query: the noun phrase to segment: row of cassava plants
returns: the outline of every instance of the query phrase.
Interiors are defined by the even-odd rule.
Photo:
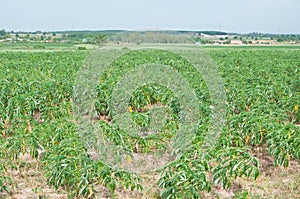
[[[147,85],[137,90],[130,99],[128,109],[134,122],[146,129],[151,122],[151,107],[158,104],[167,108],[169,117],[160,132],[151,137],[143,138],[133,136],[109,121],[113,119],[110,104],[110,97],[115,84],[122,75],[135,66],[149,63],[169,65],[182,74],[193,88],[199,100],[199,109],[201,116],[197,133],[192,145],[181,157],[161,171],[161,177],[158,185],[161,189],[161,198],[199,198],[202,191],[210,191],[213,186],[219,184],[226,188],[230,186],[238,176],[247,176],[256,179],[259,174],[259,163],[250,148],[266,144],[277,165],[288,166],[290,159],[299,159],[300,144],[299,121],[300,71],[299,50],[278,48],[230,49],[215,48],[208,51],[218,67],[225,84],[228,105],[227,109],[226,124],[215,148],[204,155],[200,150],[210,125],[210,99],[206,85],[200,76],[186,60],[172,53],[159,50],[130,51],[115,60],[99,80],[97,100],[95,104],[99,116],[105,116],[106,120],[98,120],[105,135],[116,144],[121,144],[130,153],[148,153],[164,147],[164,143],[170,140],[178,128],[180,105],[174,94],[166,88],[155,84]],[[69,191],[69,196],[95,197],[99,185],[107,187],[112,197],[117,189],[142,190],[141,180],[138,175],[118,169],[112,168],[103,162],[93,159],[78,134],[72,113],[72,101],[74,81],[77,72],[88,52],[40,52],[36,53],[20,52],[2,52],[0,58],[1,76],[0,85],[0,128],[1,132],[0,191],[8,191],[12,183],[7,171],[12,168],[19,168],[12,160],[17,159],[23,153],[30,153],[31,157],[41,161],[49,184],[56,188],[61,187]]]

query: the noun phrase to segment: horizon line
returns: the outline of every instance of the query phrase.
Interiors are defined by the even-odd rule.
[[[194,29],[175,29],[169,28],[171,29],[163,28],[156,28],[150,27],[151,28],[146,28],[126,29],[115,29],[111,28],[103,29],[75,29],[47,30],[40,30],[38,29],[33,31],[31,30],[12,30],[14,29],[6,30],[5,28],[1,28],[7,32],[27,32],[51,32],[49,33],[58,32],[80,32],[80,31],[84,32],[88,32],[107,31],[116,31],[131,32],[154,31],[172,31],[177,32],[175,31],[198,32],[223,32],[229,34],[250,34],[255,33],[262,34],[281,35],[300,35],[300,33],[281,33],[261,32],[255,31],[243,32],[239,32],[220,30],[212,30],[206,29],[208,30],[202,29],[204,30]]]

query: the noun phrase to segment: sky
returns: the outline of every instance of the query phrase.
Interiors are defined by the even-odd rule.
[[[256,32],[285,34],[287,33],[300,34],[300,0],[105,0],[86,0],[82,1],[70,0],[0,0],[0,29],[19,31],[38,31],[83,30],[99,30],[114,29],[131,30],[152,28],[153,29],[192,30],[213,30],[242,33]]]

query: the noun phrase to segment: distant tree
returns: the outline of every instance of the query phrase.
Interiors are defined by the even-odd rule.
[[[107,42],[107,36],[104,34],[99,34],[95,36],[96,43],[100,45],[101,45]]]
[[[7,32],[3,29],[4,30],[0,30],[0,39],[11,38],[11,34],[8,32]]]
[[[0,36],[5,36],[6,35],[6,31],[3,29],[1,30],[0,31]]]
[[[277,42],[283,42],[285,40],[283,38],[279,38],[278,37]]]
[[[231,44],[231,40],[229,40],[231,39],[227,40],[223,43],[226,44]]]

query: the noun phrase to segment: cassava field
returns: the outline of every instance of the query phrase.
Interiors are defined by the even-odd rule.
[[[135,66],[149,63],[169,65],[185,77],[194,90],[199,102],[200,118],[195,137],[190,147],[175,161],[153,172],[137,173],[110,166],[90,153],[85,142],[78,133],[74,112],[74,86],[79,71],[91,50],[80,50],[71,46],[63,48],[58,47],[49,49],[35,50],[1,49],[0,56],[0,198],[297,198],[300,194],[300,78],[300,47],[266,47],[262,46],[232,47],[203,47],[214,62],[223,80],[226,94],[226,118],[221,134],[214,147],[204,154],[201,147],[212,120],[210,116],[210,97],[207,85],[184,58],[168,51],[152,49],[136,50],[140,46],[130,47],[102,48],[101,53],[109,51],[122,51],[122,55],[113,61],[97,82],[95,106],[96,116],[92,120],[100,126],[102,135],[131,154],[143,154],[164,148],[164,144],[176,134],[181,106],[177,98],[169,89],[158,84],[148,84],[136,90],[131,97],[128,104],[128,113],[135,123],[145,128],[151,123],[149,114],[155,105],[166,107],[168,112],[168,118],[159,133],[144,137],[134,136],[114,123],[110,100],[113,88],[124,73]],[[131,164],[130,155],[125,163]],[[201,47],[192,45],[191,50]]]

